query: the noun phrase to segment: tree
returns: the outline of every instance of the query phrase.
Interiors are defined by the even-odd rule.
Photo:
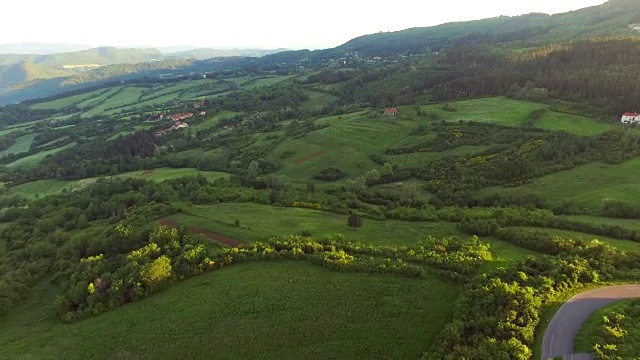
[[[252,160],[248,167],[248,172],[251,177],[255,177],[261,173],[261,170],[257,161],[254,160],[253,162]]]
[[[362,227],[363,223],[363,219],[361,217],[354,213],[353,213],[349,215],[347,222],[348,226],[354,228],[354,230],[358,230],[356,229]]]
[[[366,179],[363,177],[357,177],[356,179],[352,180],[351,179],[347,180],[347,184],[346,187],[349,191],[356,193],[363,191],[366,189]]]
[[[306,188],[308,193],[314,193],[316,191],[316,187],[314,183],[310,182],[308,182]]]
[[[380,180],[381,175],[380,174],[376,169],[373,169],[366,173],[365,178],[367,181],[371,183]]]
[[[172,270],[171,261],[167,256],[163,255],[149,264],[144,267],[142,274],[142,279],[145,284],[152,286],[165,280],[169,278]]]

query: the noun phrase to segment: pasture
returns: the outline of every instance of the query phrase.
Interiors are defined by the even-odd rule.
[[[109,91],[109,89],[101,89],[89,92],[71,96],[65,97],[47,102],[37,103],[30,107],[35,110],[42,109],[60,109],[82,103]]]
[[[56,293],[46,282],[35,289],[27,302],[11,315],[0,321],[0,348],[4,357],[15,359],[56,359],[63,353],[66,359],[149,359],[155,358],[228,359],[246,358],[257,359],[372,359],[376,358],[415,359],[432,344],[445,324],[451,320],[457,288],[433,275],[424,279],[409,279],[397,276],[334,272],[305,262],[279,261],[235,265],[180,282],[153,296],[112,311],[71,324],[62,324],[53,318],[49,307]]]
[[[15,139],[15,144],[14,144],[5,150],[0,152],[0,156],[11,154],[16,154],[29,151],[34,139],[37,134],[33,133],[31,134],[24,135]]]
[[[300,181],[306,181],[323,169],[329,167],[336,167],[346,172],[351,177],[359,176],[371,169],[379,166],[368,158],[370,154],[381,154],[388,147],[408,135],[412,127],[408,125],[409,121],[382,119],[370,119],[362,112],[327,117],[316,120],[315,124],[327,124],[331,126],[311,132],[300,138],[288,138],[281,143],[269,154],[268,158],[278,162],[281,154],[285,152],[293,152],[293,156],[284,161],[283,168],[279,171],[294,179]]]
[[[572,169],[548,175],[534,180],[527,184],[516,187],[496,187],[484,189],[479,192],[480,195],[501,194],[505,195],[526,194],[534,194],[545,198],[551,204],[558,204],[564,201],[569,202],[577,209],[591,211],[599,209],[606,200],[618,200],[625,201],[634,205],[640,205],[640,188],[637,177],[637,171],[640,167],[640,158],[635,158],[619,164],[590,163],[576,167]]]
[[[216,126],[221,119],[228,118],[232,117],[240,113],[238,113],[231,111],[223,111],[213,116],[206,116],[205,120],[198,120],[188,119],[189,124],[190,124],[189,128],[196,131],[201,130],[208,129]]]
[[[203,228],[247,242],[259,241],[269,237],[290,234],[300,234],[306,231],[316,238],[323,239],[335,234],[343,234],[349,241],[377,245],[417,246],[431,236],[438,238],[453,235],[465,238],[469,236],[459,232],[455,223],[443,222],[412,222],[393,220],[380,221],[364,219],[364,225],[356,231],[347,226],[347,216],[321,211],[306,209],[277,207],[247,203],[225,203],[216,205],[177,204],[182,208],[182,213],[174,214],[171,218],[189,227]],[[494,256],[493,266],[503,265],[507,262],[516,261],[528,255],[536,253],[518,247],[498,239],[488,237],[480,239],[491,245],[491,251]],[[239,221],[240,227],[235,225],[235,220]]]
[[[102,104],[98,104],[82,114],[83,117],[88,117],[105,113],[114,112],[125,106],[137,103],[140,96],[142,94],[143,88],[133,87],[125,87],[108,97]]]
[[[449,122],[462,121],[486,122],[509,126],[519,126],[523,124],[531,112],[538,109],[548,109],[539,120],[535,121],[534,126],[542,129],[554,131],[563,131],[574,134],[588,136],[619,128],[619,124],[600,122],[592,118],[576,115],[557,112],[549,110],[549,106],[544,104],[501,97],[484,98],[451,102],[447,104],[457,111],[445,111],[442,104],[420,106],[427,111],[436,114],[438,118]],[[400,115],[407,114],[416,114],[413,106],[401,107]]]
[[[98,179],[98,177],[76,180],[58,180],[54,179],[40,180],[18,185],[10,188],[6,191],[6,195],[19,195],[28,198],[42,197],[53,194],[59,194],[65,189],[69,191],[79,190]],[[196,169],[188,168],[160,168],[143,171],[137,171],[119,174],[114,177],[127,177],[143,179],[154,181],[160,181],[187,176],[192,176],[200,174],[212,181],[219,178],[228,176],[228,174],[219,172],[207,171],[200,171]]]
[[[16,160],[6,165],[9,168],[15,168],[23,166],[32,166],[37,164],[43,160],[47,156],[67,149],[75,146],[75,143],[72,143],[53,149],[39,152]]]
[[[640,251],[640,243],[629,240],[621,240],[599,235],[590,234],[574,231],[544,228],[528,227],[522,227],[534,231],[539,231],[554,235],[560,236],[577,240],[581,240],[589,242],[595,239],[624,251],[632,252],[636,252]],[[605,218],[601,218],[604,220],[609,220]]]

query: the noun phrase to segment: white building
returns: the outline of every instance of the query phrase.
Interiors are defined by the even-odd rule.
[[[628,112],[623,114],[621,119],[621,123],[626,124],[640,124],[640,114]]]

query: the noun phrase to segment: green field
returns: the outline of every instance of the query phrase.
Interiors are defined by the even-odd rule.
[[[305,90],[305,92],[309,97],[310,99],[307,106],[318,107],[322,107],[327,105],[337,100],[338,99],[336,96],[321,92],[309,90]]]
[[[279,155],[289,150],[295,154],[285,161],[280,172],[285,174],[298,181],[307,181],[322,169],[333,166],[347,172],[350,177],[356,177],[379,165],[371,161],[368,156],[374,153],[381,154],[387,148],[408,135],[413,127],[417,126],[415,121],[408,120],[371,119],[362,113],[353,113],[340,116],[332,116],[316,120],[316,124],[330,124],[330,126],[307,134],[299,139],[287,138],[270,153],[268,158],[279,162]]]
[[[31,145],[34,139],[37,134],[33,133],[19,137],[15,139],[15,144],[5,150],[0,152],[0,156],[11,154],[16,154],[29,151]]]
[[[31,166],[36,164],[40,162],[47,156],[62,151],[71,147],[75,146],[75,142],[61,147],[45,151],[42,151],[19,159],[6,165],[9,168],[24,166]]]
[[[46,285],[39,286],[27,302],[10,316],[0,321],[0,348],[5,359],[58,359],[62,353],[65,359],[179,359],[416,359],[431,345],[442,328],[452,318],[453,304],[458,294],[455,287],[434,277],[416,280],[396,276],[333,272],[304,262],[264,262],[236,265],[181,282],[156,295],[113,311],[68,325],[63,325],[53,318],[49,306],[55,293]]]
[[[61,193],[65,188],[69,191],[81,189],[98,179],[97,177],[73,181],[74,180],[57,180],[51,179],[43,180],[39,180],[15,186],[7,190],[7,194],[11,195],[15,194],[29,198],[33,198],[37,196],[43,196]],[[118,177],[128,177],[144,179],[155,181],[162,181],[174,178],[202,174],[210,180],[214,180],[229,175],[225,173],[209,171],[200,171],[196,169],[186,168],[160,168],[146,171],[136,171],[115,175]]]
[[[2,130],[0,130],[0,136],[3,136],[19,130],[27,130],[25,129],[29,127],[29,125],[24,126],[24,125],[21,127],[8,127]]]
[[[597,339],[602,337],[604,333],[602,326],[604,316],[612,317],[612,313],[623,313],[625,317],[623,328],[627,333],[624,337],[623,343],[616,344],[617,351],[616,354],[621,359],[637,359],[640,354],[640,319],[636,317],[637,310],[629,314],[631,306],[638,307],[638,300],[625,300],[606,307],[595,312],[589,317],[580,330],[575,340],[574,348],[576,352],[586,353],[587,352],[593,353],[593,347],[596,343]]]
[[[596,216],[580,215],[575,215],[573,216],[563,216],[566,218],[573,220],[590,223],[604,225],[615,225],[637,231],[640,231],[640,222],[636,219],[626,219],[608,218]]]
[[[47,102],[39,103],[35,104],[30,107],[33,109],[60,109],[77,104],[84,102],[97,96],[106,91],[103,89],[85,93],[62,98]]]
[[[133,87],[125,87],[120,91],[111,95],[104,103],[96,105],[89,110],[83,113],[82,116],[88,117],[105,113],[112,113],[121,110],[124,106],[136,103],[142,93],[143,88]]]
[[[556,173],[534,180],[530,183],[519,187],[497,187],[480,190],[480,195],[488,195],[497,193],[505,195],[526,194],[533,194],[545,197],[550,204],[557,204],[563,201],[572,202],[576,208],[588,210],[598,210],[605,200],[621,200],[636,205],[640,205],[640,184],[637,177],[637,172],[640,167],[640,156],[631,160],[618,164],[612,165],[600,163],[591,163],[579,166],[573,169]]]
[[[155,181],[160,181],[187,176],[194,176],[199,174],[205,176],[207,179],[212,180],[228,176],[229,174],[221,172],[209,171],[203,171],[191,168],[159,168],[145,171],[137,171],[120,174],[116,177],[128,177],[145,179]]]
[[[540,231],[555,235],[561,236],[573,239],[587,241],[587,242],[596,239],[602,242],[613,246],[621,250],[632,252],[636,252],[640,251],[640,243],[629,240],[621,240],[603,236],[584,233],[580,232],[556,229],[540,228],[529,227],[527,229],[535,231]],[[605,218],[601,218],[603,222],[605,222],[610,219]]]
[[[485,98],[452,102],[448,104],[458,111],[452,112],[444,111],[442,104],[422,106],[422,108],[436,114],[445,121],[464,121],[487,122],[503,125],[515,126],[522,125],[532,111],[539,109],[546,109],[550,107],[544,104],[500,97]],[[548,130],[563,131],[579,135],[593,135],[618,128],[618,124],[601,123],[595,119],[582,116],[556,112],[548,110],[533,126]],[[400,116],[407,114],[416,114],[413,106],[401,107]]]
[[[78,108],[87,110],[98,105],[100,102],[105,101],[122,88],[120,87],[115,87],[103,92],[96,92],[97,96],[92,97],[79,103],[76,105]]]
[[[254,242],[273,236],[288,234],[298,234],[308,230],[315,238],[322,239],[335,234],[342,234],[351,241],[377,245],[417,246],[430,236],[439,237],[454,235],[465,238],[469,236],[459,232],[455,223],[443,222],[410,222],[394,220],[380,221],[365,219],[363,227],[355,231],[347,226],[347,216],[321,211],[297,208],[275,207],[250,203],[226,203],[217,205],[201,205],[181,204],[183,212],[170,217],[187,226],[203,228],[236,238],[244,242]],[[535,253],[494,238],[487,237],[480,240],[490,244],[494,262],[487,267],[499,266]],[[240,227],[235,226],[234,221],[239,219]]]
[[[238,114],[240,114],[232,111],[223,111],[213,116],[208,116],[203,120],[197,120],[189,119],[189,124],[190,124],[189,128],[195,130],[195,131],[200,130],[211,128],[217,126],[220,119],[233,117]]]

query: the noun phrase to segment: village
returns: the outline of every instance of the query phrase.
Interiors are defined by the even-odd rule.
[[[166,129],[160,130],[155,133],[156,137],[160,137],[167,134],[169,132],[179,129],[185,128],[189,126],[189,124],[183,120],[193,117],[195,114],[192,112],[184,112],[180,113],[172,114],[168,115],[164,113],[152,115],[146,119],[147,122],[153,122],[160,121],[166,119],[173,121],[173,125]],[[193,108],[197,109],[202,107],[206,104],[203,102],[198,102],[193,104]],[[206,115],[206,110],[200,110],[196,112],[198,116],[202,116]]]

